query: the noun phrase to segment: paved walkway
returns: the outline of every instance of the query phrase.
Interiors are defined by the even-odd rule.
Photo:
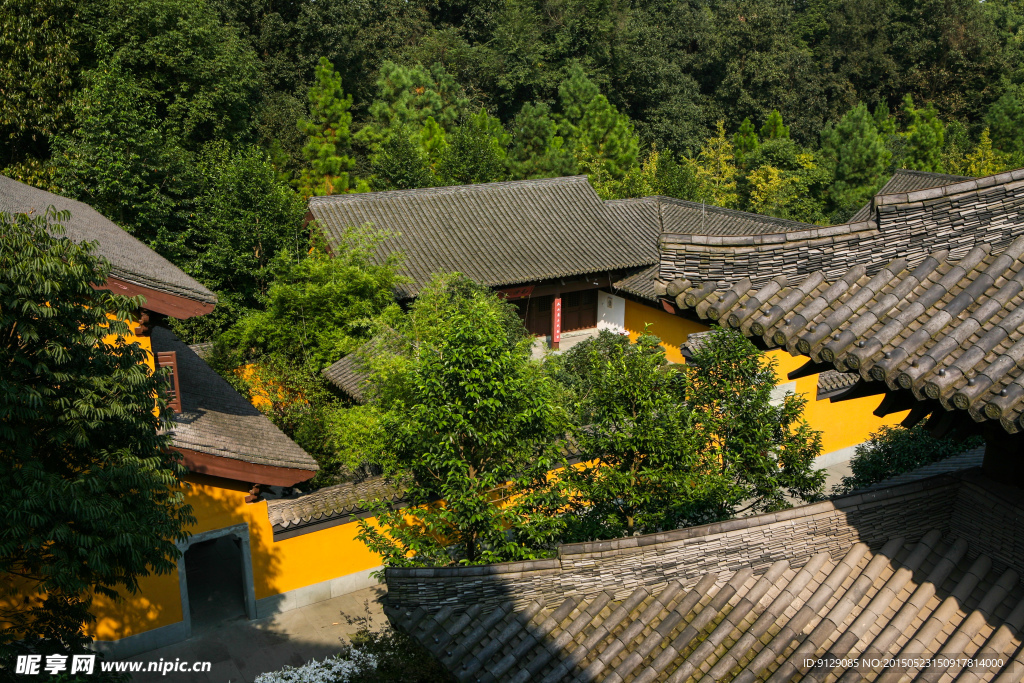
[[[374,630],[387,623],[379,600],[387,591],[381,586],[366,589],[251,622],[243,619],[231,620],[209,628],[186,641],[133,657],[132,661],[152,662],[180,660],[184,662],[210,661],[212,665],[210,673],[140,673],[133,676],[134,683],[250,683],[261,673],[278,670],[286,665],[299,666],[314,658],[319,660],[337,653],[353,634],[365,628]]]

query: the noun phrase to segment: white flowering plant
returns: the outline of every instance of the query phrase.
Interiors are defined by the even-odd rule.
[[[254,683],[355,683],[357,678],[372,671],[377,671],[377,657],[352,646],[345,652],[333,657],[328,657],[321,661],[313,660],[300,667],[285,667],[279,671],[264,673],[256,677]]]

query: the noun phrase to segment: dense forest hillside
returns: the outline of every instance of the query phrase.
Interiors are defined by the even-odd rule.
[[[818,223],[840,222],[850,216],[896,167],[976,176],[1024,164],[1024,3],[1007,0],[809,0],[785,3],[755,0],[351,0],[342,2],[249,0],[0,0],[0,173],[86,200],[220,293],[219,311],[188,331],[196,339],[209,338],[264,300],[280,250],[305,251],[308,237],[300,228],[306,195],[587,173],[604,198],[664,194]]]

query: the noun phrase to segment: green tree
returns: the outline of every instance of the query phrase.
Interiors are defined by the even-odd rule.
[[[456,81],[439,63],[428,69],[419,63],[410,68],[386,60],[380,68],[376,84],[376,96],[369,108],[369,120],[353,137],[373,154],[378,150],[379,146],[397,130],[404,128],[413,136],[417,136],[429,120],[444,130],[460,121],[470,104]]]
[[[773,109],[761,129],[760,134],[761,139],[765,140],[786,138],[790,138],[789,127],[784,125],[782,117],[778,109]]]
[[[260,81],[259,60],[251,45],[242,38],[236,25],[222,20],[215,6],[205,0],[113,0],[95,7],[84,8],[89,19],[91,36],[89,48],[96,66],[94,71],[118,71],[142,93],[144,101],[157,109],[159,135],[187,150],[195,151],[211,140],[243,141],[250,133],[259,98]]]
[[[942,168],[942,152],[944,145],[945,128],[934,107],[930,105],[923,109],[915,107],[912,97],[908,94],[904,97],[902,109],[907,125],[903,136],[906,141],[905,155],[902,160],[903,168],[928,172],[940,172]]]
[[[423,153],[420,146],[412,141],[407,131],[403,129],[393,133],[380,147],[371,164],[372,173],[371,186],[374,191],[428,187],[439,185],[440,181],[431,170],[428,159]]]
[[[757,151],[760,144],[759,138],[755,128],[749,117],[745,118],[738,131],[733,137],[732,141],[736,156],[741,166],[745,157]]]
[[[527,179],[557,177],[571,175],[576,172],[576,164],[574,155],[558,132],[558,126],[546,103],[526,103],[520,110],[511,124],[512,142],[508,157],[509,172],[513,179]]]
[[[91,247],[62,238],[65,214],[35,216],[0,214],[0,479],[6,492],[0,519],[0,570],[5,576],[0,633],[0,655],[8,672],[15,648],[35,648],[45,653],[82,651],[88,639],[84,632],[94,594],[117,600],[138,591],[140,577],[174,572],[179,552],[174,543],[187,537],[185,526],[196,523],[180,486],[186,471],[159,432],[166,424],[165,377],[146,368],[147,351],[125,340],[142,299],[122,297],[103,290],[110,267]]]
[[[716,329],[702,347],[686,364],[686,396],[694,431],[691,443],[697,451],[717,463],[719,474],[727,482],[725,499],[732,513],[770,511],[791,507],[788,498],[799,498],[809,503],[820,496],[825,477],[824,471],[813,469],[813,463],[821,451],[821,433],[810,428],[802,416],[806,399],[791,393],[772,401],[776,380],[776,362],[759,351],[736,329]]]
[[[317,244],[307,253],[300,255],[286,249],[279,251],[271,267],[273,275],[265,300],[265,310],[250,313],[220,337],[217,344],[230,355],[220,362],[221,368],[231,368],[269,356],[279,356],[288,363],[307,367],[314,374],[353,350],[367,338],[367,321],[379,314],[393,302],[394,289],[402,280],[396,272],[402,257],[394,252],[381,261],[377,259],[376,252],[383,236],[369,228],[350,228],[330,245],[329,254],[324,244]]]
[[[80,26],[75,17],[76,3],[65,0],[4,0],[0,5],[0,93],[0,138],[5,142],[0,148],[0,167],[24,161],[26,155],[45,156],[47,137],[66,130],[72,122],[73,104],[81,76],[75,45]]]
[[[639,143],[628,116],[619,112],[590,80],[579,66],[575,65],[570,69],[567,79],[558,87],[562,110],[560,119],[563,136],[575,151],[576,158],[581,170],[589,173],[598,166],[612,179],[620,180],[637,161],[639,149]]]
[[[563,381],[574,390],[577,399],[576,418],[581,426],[576,438],[582,465],[564,470],[562,475],[569,497],[567,540],[574,541],[646,533],[713,521],[729,515],[730,503],[717,471],[717,463],[693,446],[693,434],[681,372],[667,362],[658,338],[645,334],[633,345],[628,338],[605,331],[596,339],[576,345],[556,367]]]
[[[1007,90],[990,108],[985,118],[986,123],[991,132],[992,141],[995,147],[1001,151],[1011,155],[1024,153],[1024,107],[1017,95],[1015,90]]]
[[[445,184],[467,184],[492,182],[506,179],[507,148],[511,138],[497,119],[488,115],[482,108],[478,113],[456,128],[448,137],[448,144],[437,165],[437,173]]]
[[[91,83],[81,94],[75,105],[75,131],[68,135],[56,136],[53,142],[57,184],[70,196],[81,199],[126,230],[147,243],[177,241],[172,218],[175,207],[175,172],[181,168],[181,159],[167,143],[160,129],[157,107],[147,97],[145,90],[120,69],[113,68],[91,74]]]
[[[891,157],[884,140],[865,104],[861,103],[846,114],[834,128],[828,126],[822,133],[822,151],[834,162],[834,182],[830,191],[830,198],[833,208],[850,211],[860,207],[880,187]]]
[[[929,434],[923,421],[909,429],[901,426],[883,426],[876,432],[871,434],[868,441],[856,447],[856,454],[850,462],[852,475],[843,478],[841,483],[833,487],[832,495],[844,495],[853,490],[871,485],[906,472],[944,459],[982,445],[983,441],[978,436],[962,441],[947,439],[936,439]]]
[[[303,169],[298,180],[298,188],[303,197],[343,193],[349,190],[350,182],[349,171],[355,166],[355,159],[345,154],[350,145],[351,139],[350,129],[352,97],[343,95],[341,76],[327,58],[323,56],[316,70],[315,82],[308,92],[311,120],[302,119],[298,120],[298,128],[308,139],[302,150],[309,167]]]
[[[382,412],[383,470],[403,490],[408,506],[397,510],[379,503],[374,512],[379,526],[360,521],[359,538],[384,559],[385,566],[444,566],[536,558],[545,554],[554,540],[559,520],[536,512],[541,499],[550,504],[549,470],[561,463],[561,446],[566,427],[564,413],[552,400],[553,386],[531,359],[532,338],[525,332],[513,306],[498,299],[491,291],[460,276],[438,276],[421,293],[400,325],[401,338],[407,342],[404,352],[382,359],[374,376],[377,403]]]
[[[288,249],[292,254],[301,251],[308,241],[308,232],[302,229],[302,220],[306,210],[305,203],[278,175],[266,152],[254,146],[246,146],[233,151],[222,142],[209,144],[196,156],[186,176],[194,186],[187,197],[180,200],[178,212],[182,219],[183,230],[173,255],[186,271],[218,294],[218,304],[213,313],[171,323],[181,339],[190,341],[208,341],[251,311],[261,308],[273,276],[271,265],[280,249]]]

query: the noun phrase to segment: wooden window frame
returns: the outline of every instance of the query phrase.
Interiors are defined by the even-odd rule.
[[[174,413],[182,413],[181,397],[177,359],[175,351],[156,352],[156,365],[158,369],[171,368],[171,376],[168,390],[169,396],[168,406]]]

